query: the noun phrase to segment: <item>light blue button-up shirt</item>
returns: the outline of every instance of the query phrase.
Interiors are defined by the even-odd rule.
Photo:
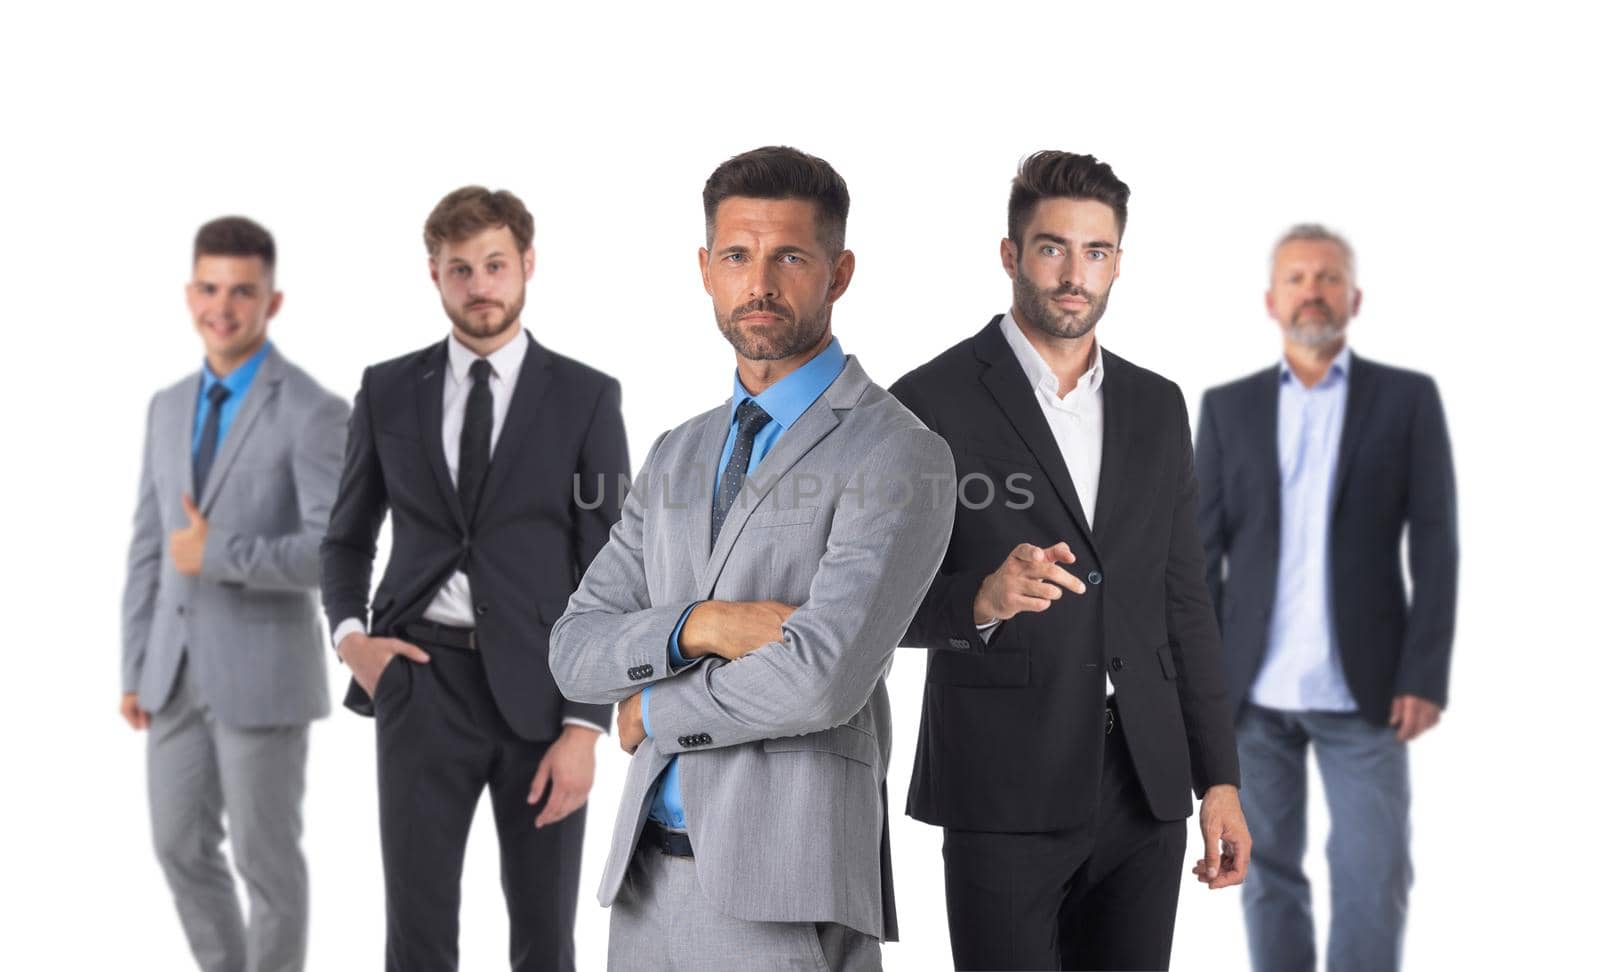
[[[198,454],[204,425],[212,407],[209,397],[210,390],[214,385],[221,384],[229,390],[229,395],[220,406],[217,443],[219,450],[254,378],[271,348],[270,342],[264,342],[262,347],[250,358],[223,378],[218,378],[211,369],[208,362],[203,363],[198,404],[192,436],[191,451],[193,456]]]
[[[1328,536],[1333,489],[1346,407],[1351,353],[1348,346],[1340,352],[1321,381],[1307,389],[1293,374],[1285,361],[1281,366],[1278,408],[1281,532],[1277,586],[1265,658],[1251,689],[1250,700],[1259,706],[1292,711],[1355,711],[1357,707],[1342,670],[1332,622],[1328,556]]]
[[[833,339],[821,353],[759,395],[753,396],[744,388],[736,373],[730,410],[729,429],[718,464],[712,504],[735,445],[738,407],[751,397],[772,418],[754,437],[749,467],[751,473],[780,438],[821,395],[845,367],[845,356],[837,339]],[[675,756],[663,773],[650,809],[650,818],[665,826],[680,830],[685,828],[678,762]],[[675,669],[688,663],[678,649],[678,636],[692,607],[680,619],[671,639],[669,650]],[[650,687],[646,687],[641,698],[641,717],[646,735],[652,735],[649,718]]]

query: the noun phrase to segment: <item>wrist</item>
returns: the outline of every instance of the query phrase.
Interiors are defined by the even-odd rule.
[[[715,609],[711,607],[713,602],[705,601],[692,607],[686,617],[678,638],[678,647],[684,658],[692,660],[713,653],[714,646],[708,630],[715,620]]]

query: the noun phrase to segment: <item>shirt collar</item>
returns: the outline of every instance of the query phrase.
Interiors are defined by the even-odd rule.
[[[1332,387],[1346,379],[1349,372],[1352,356],[1351,348],[1346,344],[1335,357],[1327,372],[1314,388]],[[1279,368],[1280,385],[1295,380],[1286,356],[1280,357]]]
[[[759,395],[753,396],[745,389],[736,372],[731,407],[735,413],[744,400],[752,398],[782,428],[790,428],[841,373],[845,365],[845,355],[837,338],[833,338],[824,350],[798,369],[785,377]]]
[[[224,377],[218,378],[210,367],[209,362],[203,362],[201,393],[202,397],[206,396],[213,385],[220,384],[227,388],[231,399],[237,400],[247,391],[255,376],[272,347],[271,342],[267,340],[260,349],[247,360]]]
[[[524,330],[485,359],[490,363],[492,374],[508,385],[513,385],[525,357],[531,337]],[[457,383],[468,381],[470,365],[480,356],[463,344],[452,331],[447,340],[450,372]]]
[[[1059,381],[1049,365],[1023,333],[1010,311],[1006,312],[1000,325],[1003,336],[1011,347],[1032,387],[1042,389],[1059,398]],[[1092,393],[1098,391],[1103,380],[1104,371],[1101,349],[1096,338],[1090,367],[1079,380],[1073,391],[1086,390]]]

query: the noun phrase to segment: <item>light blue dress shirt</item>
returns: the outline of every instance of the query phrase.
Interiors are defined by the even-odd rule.
[[[1320,382],[1308,389],[1292,374],[1286,362],[1280,365],[1278,408],[1281,532],[1277,585],[1265,658],[1251,689],[1250,700],[1259,706],[1292,711],[1355,711],[1357,707],[1342,670],[1332,620],[1328,560],[1328,536],[1333,489],[1348,394],[1349,346],[1340,352]]]
[[[738,407],[750,397],[772,418],[754,437],[749,469],[753,472],[783,433],[795,423],[836,379],[845,366],[845,356],[837,339],[833,339],[821,353],[759,395],[753,396],[744,388],[736,373],[729,413],[729,429],[717,467],[716,484],[710,502],[715,505],[717,491],[735,445]],[[675,756],[663,773],[650,809],[650,818],[667,827],[680,830],[685,828],[678,763]],[[680,619],[672,635],[669,651],[675,669],[688,663],[679,651],[678,637],[692,605]],[[646,735],[652,735],[649,717],[650,686],[645,688],[641,701],[641,717]]]
[[[217,443],[219,450],[254,378],[271,348],[270,342],[266,342],[253,356],[222,379],[214,375],[207,361],[202,367],[198,404],[192,436],[191,449],[192,456],[198,454],[204,425],[212,407],[208,396],[213,385],[221,384],[229,390],[230,394],[222,403],[219,414]]]

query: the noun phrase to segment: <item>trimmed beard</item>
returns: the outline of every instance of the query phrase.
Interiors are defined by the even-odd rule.
[[[1014,279],[1014,299],[1016,307],[1029,323],[1055,337],[1067,339],[1078,339],[1092,332],[1107,308],[1110,286],[1103,293],[1095,294],[1083,288],[1069,284],[1048,293],[1033,283],[1019,268]],[[1061,296],[1073,296],[1086,298],[1090,305],[1082,312],[1065,311],[1053,305],[1050,301]]]
[[[506,312],[500,322],[480,325],[471,320],[470,312],[458,313],[446,303],[444,310],[454,326],[473,338],[480,340],[490,340],[503,334],[519,320],[525,304],[525,290],[519,292],[514,302],[505,307]]]
[[[1338,318],[1327,303],[1319,299],[1313,299],[1302,304],[1297,308],[1284,329],[1290,341],[1309,350],[1322,350],[1342,341],[1348,324],[1348,317]],[[1303,319],[1302,314],[1308,308],[1313,306],[1322,308],[1324,315],[1321,320]]]

